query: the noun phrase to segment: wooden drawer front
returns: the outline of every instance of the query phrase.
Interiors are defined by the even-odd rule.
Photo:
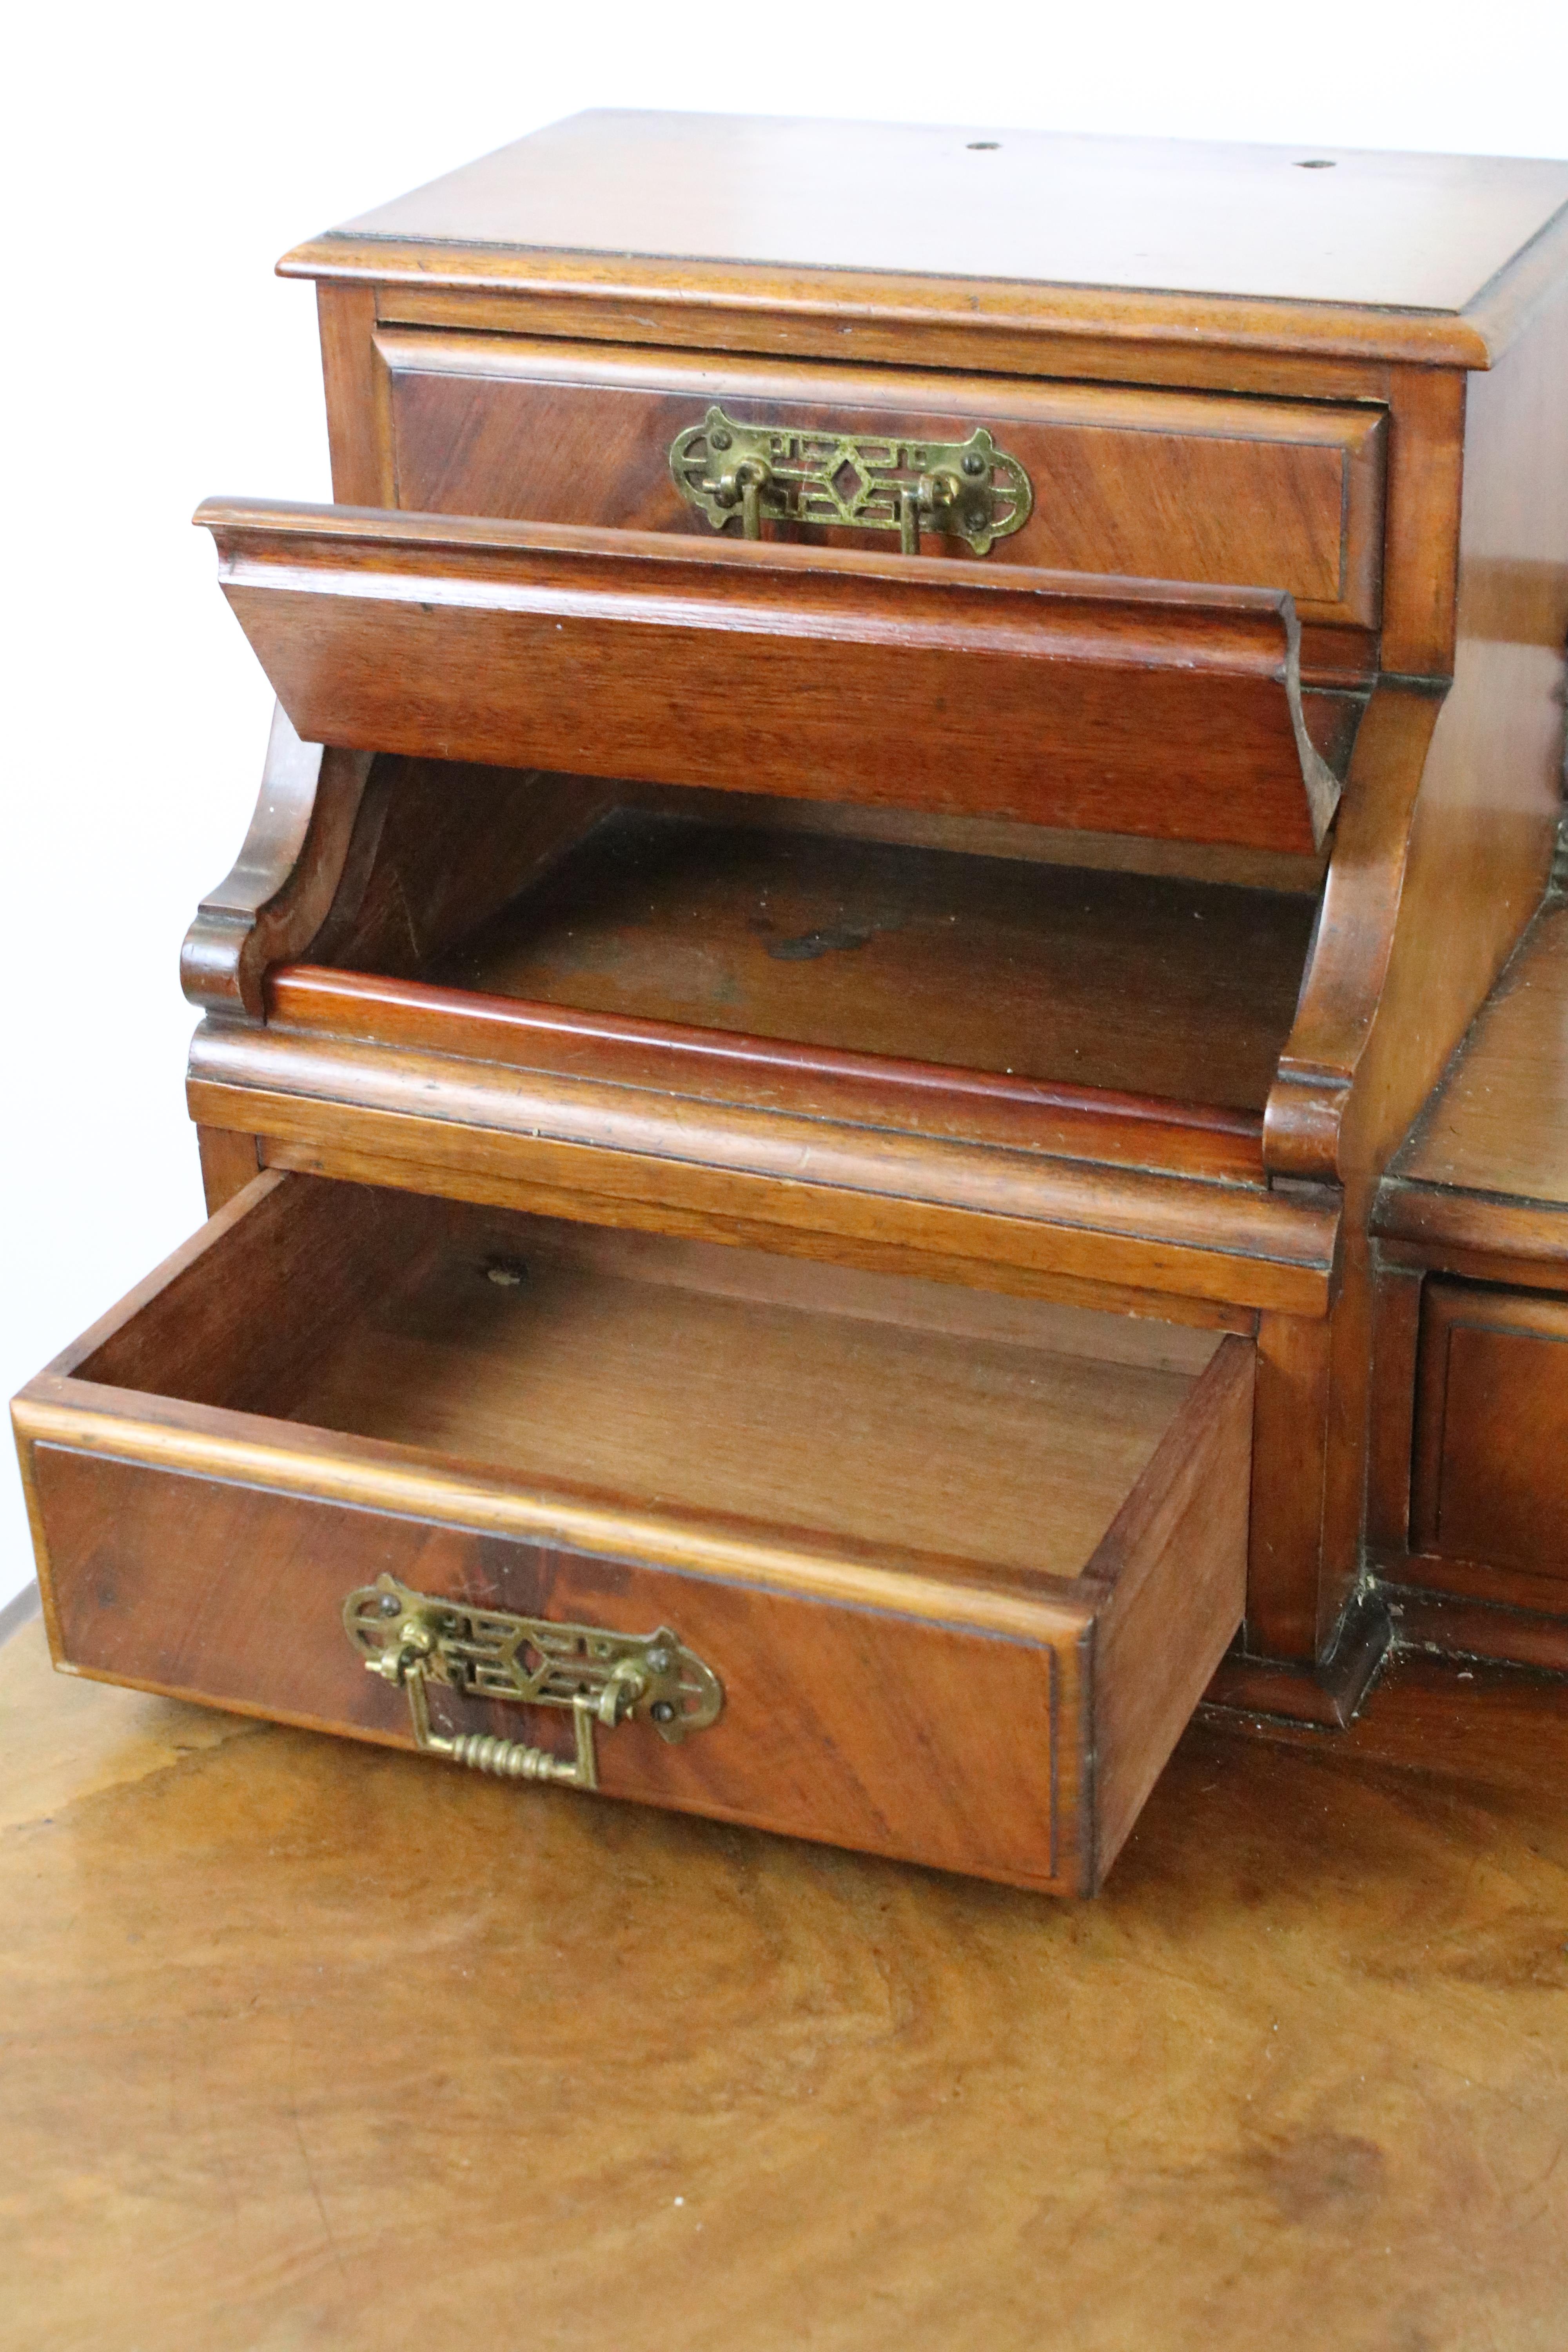
[[[1281,589],[1292,595],[1304,620],[1375,627],[1380,607],[1385,426],[1381,410],[1365,407],[731,361],[498,337],[384,329],[378,333],[397,504],[413,510],[709,534],[712,526],[676,492],[668,458],[674,437],[717,403],[740,424],[954,443],[983,424],[1029,474],[1036,499],[1029,520],[984,559],[1074,572]],[[963,541],[931,537],[924,551],[969,558]],[[834,532],[832,543],[886,547],[879,533]],[[790,533],[821,541],[825,534],[809,525]]]
[[[327,1729],[404,1742],[409,1713],[402,1696],[363,1668],[341,1627],[343,1595],[385,1572],[416,1590],[521,1614],[640,1633],[668,1623],[701,1659],[721,1661],[726,1706],[719,1723],[675,1748],[637,1726],[598,1739],[603,1792],[1001,1876],[1057,1877],[1054,1823],[1079,1808],[1083,1759],[1072,1734],[1083,1708],[1079,1650],[1012,1641],[503,1538],[41,1446],[35,1467],[57,1590],[63,1654],[80,1669]],[[569,1748],[543,1709],[527,1726],[501,1706],[441,1707],[451,1723]]]
[[[1568,1299],[1508,1293],[1434,1281],[1425,1294],[1419,1368],[1412,1533],[1415,1549],[1539,1578],[1568,1579]]]
[[[722,1683],[719,1717],[674,1745],[637,1717],[596,1735],[601,1791],[1065,1893],[1092,1890],[1109,1864],[1241,1617],[1251,1423],[1248,1343],[853,1275],[834,1304],[834,1271],[649,1237],[608,1236],[310,1178],[266,1175],[16,1403],[56,1659],[71,1669],[390,1744],[416,1744],[405,1693],[366,1670],[342,1622],[346,1597],[384,1575],[435,1601],[639,1636],[667,1626]],[[433,1686],[436,1727],[572,1749],[571,1719],[562,1709],[464,1698]]]

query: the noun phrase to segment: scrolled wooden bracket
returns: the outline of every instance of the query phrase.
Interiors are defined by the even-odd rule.
[[[268,964],[300,955],[324,922],[340,882],[375,755],[302,742],[280,704],[275,707],[259,797],[239,857],[222,883],[202,901],[182,948],[181,978],[185,997],[205,1010],[264,1019],[263,976]]]
[[[1319,920],[1292,1027],[1265,1109],[1264,1158],[1269,1176],[1338,1186],[1348,1181],[1347,1131],[1358,1119],[1375,1118],[1376,1106],[1361,1107],[1365,1059],[1385,987],[1402,913],[1418,797],[1433,730],[1445,698],[1440,689],[1384,680],[1376,689],[1357,733],[1345,794],[1339,812]]]

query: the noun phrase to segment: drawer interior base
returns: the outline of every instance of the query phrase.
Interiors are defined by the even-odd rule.
[[[261,1230],[234,1237],[229,1286],[255,1284],[244,1347],[215,1329],[209,1347],[183,1356],[153,1328],[177,1309],[177,1292],[83,1364],[81,1377],[266,1415],[672,1511],[695,1511],[1045,1575],[1075,1576],[1114,1517],[1218,1343],[1216,1335],[731,1250],[294,1178],[320,1201],[315,1219],[289,1219],[298,1260],[280,1291]]]
[[[1168,877],[1056,866],[956,851],[623,811],[422,976],[437,984],[606,1013],[1190,1103],[1260,1112],[1293,1018],[1315,910],[1308,897]]]

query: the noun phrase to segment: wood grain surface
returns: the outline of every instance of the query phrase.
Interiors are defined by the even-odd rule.
[[[786,1102],[798,1114],[981,1144],[987,1143],[1263,1185],[1261,1118],[1249,1112],[952,1065],[920,1062],[616,1013],[587,1013],[546,1002],[299,963],[277,968],[268,978],[268,1024],[294,1032],[374,1044],[391,1053],[409,1048],[515,1067],[774,1110]],[[971,967],[963,961],[948,966],[956,984],[969,981]]]
[[[1434,1553],[1501,1570],[1500,1599],[1517,1599],[1519,1580],[1543,1580],[1536,1607],[1563,1608],[1568,1568],[1568,1297],[1549,1297],[1434,1280],[1425,1286],[1416,1393],[1410,1537],[1412,1553]],[[1408,1580],[1423,1581],[1422,1569],[1415,1566]]]
[[[1453,616],[1453,683],[1439,702],[1424,688],[1384,680],[1359,732],[1325,897],[1320,939],[1265,1119],[1265,1163],[1276,1173],[1339,1181],[1344,1190],[1346,1246],[1334,1325],[1321,1548],[1319,1638],[1325,1642],[1358,1588],[1372,1420],[1373,1277],[1367,1228],[1388,1223],[1378,1185],[1541,904],[1562,812],[1564,649],[1568,635],[1568,421],[1561,394],[1568,354],[1568,289],[1559,283],[1542,298],[1495,373],[1471,380],[1463,404],[1464,488],[1456,605],[1436,555],[1441,535],[1391,559],[1390,584],[1404,573]],[[1408,1240],[1438,1205],[1445,1261],[1458,1272],[1486,1274],[1485,1242],[1494,1216],[1493,1248],[1535,1265],[1527,1280],[1552,1283],[1562,1215],[1476,1201],[1429,1193],[1400,1185],[1401,1205],[1419,1204]],[[1462,414],[1426,402],[1426,432],[1413,436],[1422,462],[1440,476]]]
[[[780,310],[814,305],[852,316],[873,303],[903,320],[931,308],[1136,339],[1381,355],[1484,366],[1513,320],[1511,278],[1531,277],[1531,247],[1568,203],[1568,164],[1062,136],[1029,132],[606,110],[571,117],[355,220],[284,258],[285,274],[451,285],[626,289],[647,303],[743,301]]]
[[[265,1174],[15,1401],[53,1654],[74,1670],[316,1727],[411,1743],[403,1696],[365,1673],[340,1622],[347,1596],[387,1570],[416,1589],[529,1615],[642,1633],[670,1625],[721,1680],[720,1720],[675,1749],[643,1725],[603,1744],[605,1792],[1065,1893],[1093,1893],[1243,1617],[1253,1383],[1251,1346],[868,1276],[842,1295],[828,1270],[493,1214],[440,1201]],[[465,1721],[454,1727],[559,1743],[561,1718],[521,1730],[505,1708]]]
[[[1068,1913],[1026,1895],[571,1794],[501,1788],[409,1759],[48,1675],[36,1624],[0,1653],[0,1885],[7,2123],[0,2150],[7,2254],[0,2336],[5,2352],[457,2352],[480,2339],[618,2352],[668,2336],[701,2352],[951,2352],[955,2332],[1002,2352],[1193,2352],[1289,2343],[1296,2352],[1555,2352],[1568,2296],[1561,2014],[1568,1987],[1568,1861],[1561,1799],[1568,1741],[1561,1689],[1517,1674],[1396,1666],[1351,1734],[1255,1743],[1200,1727],[1187,1735],[1099,1905]]]
[[[1453,685],[1436,718],[1412,823],[1385,975],[1338,1142],[1338,1168],[1360,1219],[1371,1205],[1368,1189],[1394,1156],[1537,911],[1549,877],[1563,810],[1564,685],[1568,678],[1568,414],[1561,392],[1568,369],[1568,283],[1559,283],[1494,373],[1473,379],[1466,394],[1463,494]]]
[[[626,813],[559,863],[546,880],[419,975],[436,985],[1003,1075],[1261,1113],[1291,1023],[1312,932],[1314,908],[1300,897],[1157,877],[1024,865],[1021,861]]]
[[[1098,1878],[1086,1619],[1040,1612],[1035,1639],[1000,1640],[971,1624],[834,1605],[712,1579],[690,1580],[575,1554],[561,1546],[500,1538],[161,1470],[44,1444],[31,1471],[49,1548],[51,1611],[71,1670],[312,1728],[412,1749],[407,1697],[366,1671],[342,1632],[344,1601],[384,1572],[419,1591],[481,1607],[647,1636],[666,1626],[720,1677],[725,1700],[716,1724],[670,1747],[645,1721],[596,1734],[598,1787],[605,1795],[885,1853],[1064,1895],[1093,1893]],[[1229,1620],[1207,1606],[1177,1629],[1184,1705],[1160,1753],[1122,1709],[1130,1738],[1099,1774],[1141,1800],[1192,1711],[1229,1635]],[[572,1727],[563,1711],[494,1706],[437,1690],[431,1704],[437,1731],[525,1740],[569,1761]],[[1240,1542],[1230,1557],[1229,1613],[1240,1614]],[[1130,1817],[1118,1802],[1105,1843],[1109,1861]],[[949,1586],[943,1616],[963,1615],[963,1596]]]
[[[1379,611],[1383,679],[1363,728],[1297,1013],[1268,1090],[1262,1162],[1307,1207],[1343,1198],[1343,1237],[1316,1284],[1226,1185],[1202,1187],[1220,1213],[1202,1244],[1173,1179],[1257,1174],[1254,1141],[1145,1118],[1140,1081],[1102,1079],[1134,1106],[942,1101],[932,1137],[849,1128],[888,1108],[864,1072],[812,1073],[800,1122],[755,1116],[763,1091],[798,1081],[761,1053],[731,1102],[680,1097],[653,1118],[658,1071],[721,1010],[743,956],[691,982],[676,925],[659,941],[657,1006],[626,971],[588,977],[662,1034],[556,1037],[540,1071],[520,1030],[474,999],[505,1053],[485,1079],[430,1003],[355,1003],[349,1035],[326,1034],[327,1001],[286,979],[269,1034],[208,1023],[193,1060],[192,1108],[212,1130],[258,1136],[262,1161],[704,1234],[755,1235],[870,1265],[907,1249],[976,1282],[1147,1291],[1264,1318],[1253,1623],[1301,1667],[1346,1653],[1368,1479],[1373,1269],[1365,1231],[1381,1176],[1540,900],[1559,802],[1568,578],[1561,387],[1568,348],[1568,168],[629,115],[598,115],[555,127],[314,243],[282,266],[319,280],[340,497],[570,518],[589,494],[639,562],[684,545],[658,455],[687,395],[784,404],[820,423],[845,392],[889,422],[980,415],[1025,436],[1070,496],[1036,508],[1054,562],[1161,564],[1198,580],[1251,575],[1306,598],[1308,680],[1370,671]],[[472,547],[411,614],[392,546],[436,529],[406,520],[339,583],[342,662],[312,723],[366,743],[390,674],[405,745],[669,782],[836,794],[877,818],[1153,837],[1161,849],[1311,865],[1311,841],[1257,798],[1279,747],[1226,720],[1239,772],[1225,781],[1164,693],[1126,715],[1165,773],[1104,769],[1116,728],[1092,695],[1049,715],[1058,756],[1044,799],[1028,734],[990,647],[952,705],[905,641],[896,678],[825,625],[852,571],[856,631],[877,620],[879,558],[847,550],[823,602],[799,549],[733,549],[752,599],[743,653],[704,623],[583,712],[571,699],[605,650],[574,614],[569,650],[516,614],[452,617],[465,598],[506,596]],[[1402,1181],[1384,1189],[1381,1246],[1540,1290],[1559,1283],[1561,1203]],[[328,635],[300,624],[332,563],[297,532],[272,579],[296,702]],[[841,742],[812,715],[824,657],[847,696],[921,723]],[[837,945],[828,919],[791,930],[823,949],[781,979],[809,995],[886,944]],[[982,647],[973,623],[899,572],[900,627]],[[572,973],[496,972],[526,1022],[576,1004]],[[1058,1160],[1044,1186],[999,1145],[1041,1111],[1030,1152],[1080,1154],[1094,1202]],[[1398,1404],[1377,1423],[1376,1510],[1399,1517]],[[785,607],[815,635],[810,671],[764,641]],[[627,905],[570,964],[618,954],[637,929]],[[1259,1092],[1193,1087],[1187,1102],[1256,1115]],[[244,560],[228,583],[255,625],[266,598]],[[706,702],[694,719],[680,695],[700,640]],[[753,990],[742,1036],[790,1042],[770,1021]],[[391,972],[423,978],[408,941],[392,942]],[[1208,1045],[1211,1026],[1187,1005],[1172,1027]],[[922,576],[1005,573],[929,557]],[[1020,1066],[1005,1048],[981,1074],[1011,1084]],[[475,718],[499,677],[504,726]],[[1100,765],[1087,791],[1071,761],[1091,742]],[[507,660],[479,659],[479,636],[500,627]],[[1326,1336],[1288,1327],[1331,1309]]]
[[[654,532],[331,508],[208,500],[195,520],[215,533],[223,590],[298,732],[310,741],[662,783],[762,791],[1310,854],[1322,843],[1340,787],[1307,734],[1300,694],[1300,630],[1289,597],[1268,588],[1192,587],[845,550],[685,539]]]
[[[1049,1158],[1044,1150],[1003,1150],[694,1097],[671,1105],[622,1086],[480,1064],[469,1058],[274,1029],[205,1024],[193,1044],[187,1099],[198,1123],[264,1137],[262,1162],[608,1223],[651,1224],[864,1263],[867,1247],[933,1257],[980,1284],[1018,1271],[1151,1293],[1147,1312],[1181,1314],[1177,1301],[1321,1316],[1332,1298],[1340,1239],[1339,1202],[1331,1193],[1184,1180],[1122,1164]]]
[[[672,440],[717,401],[735,422],[806,432],[961,443],[982,423],[1035,485],[1033,514],[985,560],[1088,573],[1279,588],[1291,594],[1303,619],[1374,630],[1380,614],[1385,421],[1380,410],[1346,404],[1277,403],[844,368],[810,368],[545,341],[388,329],[377,332],[378,398],[390,415],[397,505],[409,510],[609,525],[708,536],[711,524],[677,492],[668,462]],[[796,542],[887,548],[883,534],[793,524],[766,534]],[[963,562],[975,560],[962,539],[922,537],[923,551]],[[1354,636],[1344,646],[1343,667],[1366,667],[1370,647]]]
[[[1520,948],[1393,1169],[1400,1185],[1488,1195],[1568,1210],[1568,906],[1559,903],[1542,913]]]

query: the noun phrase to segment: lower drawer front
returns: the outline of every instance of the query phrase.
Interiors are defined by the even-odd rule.
[[[646,1237],[604,1235],[310,1178],[264,1176],[16,1402],[56,1661],[72,1670],[395,1745],[434,1740],[515,1742],[568,1769],[585,1738],[599,1791],[1064,1893],[1097,1886],[1242,1614],[1252,1359],[1248,1344],[956,1291]],[[690,1665],[674,1720],[647,1676],[605,1713],[605,1658],[650,1650]],[[523,1689],[493,1664],[511,1619],[539,1622],[515,1655],[545,1677]],[[403,1644],[415,1623],[443,1629],[427,1672]]]
[[[720,1720],[674,1746],[636,1720],[595,1736],[601,1791],[998,1876],[1055,1881],[1075,1860],[1057,1852],[1058,1814],[1070,1831],[1083,1795],[1085,1640],[1049,1647],[566,1550],[42,1446],[35,1472],[48,1536],[63,1654],[79,1669],[319,1727],[396,1742],[411,1738],[405,1696],[365,1668],[342,1625],[346,1595],[385,1574],[419,1591],[521,1615],[644,1634],[667,1624],[723,1682]],[[571,1721],[559,1711],[515,1709],[438,1692],[431,1708],[440,1727],[533,1740],[571,1756]]]
[[[1540,1606],[1568,1606],[1568,1299],[1435,1281],[1426,1287],[1423,1312],[1411,1535],[1415,1550],[1559,1583],[1555,1605],[1545,1585]]]

